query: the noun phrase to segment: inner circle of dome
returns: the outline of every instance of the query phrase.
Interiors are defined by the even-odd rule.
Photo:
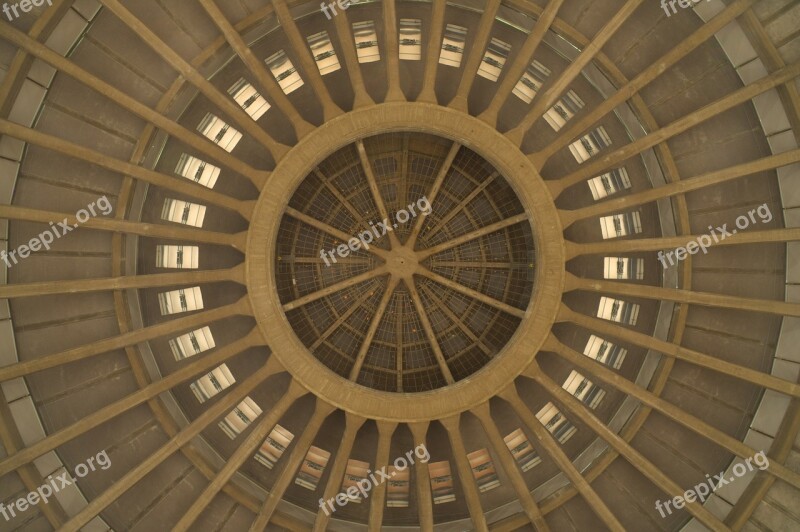
[[[518,327],[533,293],[535,245],[524,208],[503,176],[478,153],[451,140],[427,134],[404,132],[377,135],[346,145],[327,157],[304,179],[288,203],[291,210],[282,220],[276,255],[276,284],[282,303],[286,304],[340,283],[354,282],[374,272],[385,272],[286,311],[291,326],[313,356],[338,375],[368,387],[387,392],[420,392],[442,387],[472,375],[498,356]],[[493,224],[506,227],[455,246],[445,244]],[[478,299],[481,294],[510,307],[505,310]],[[463,285],[476,293],[460,290]],[[374,199],[373,182],[379,198]]]

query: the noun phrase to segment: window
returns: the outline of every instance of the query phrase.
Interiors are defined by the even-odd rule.
[[[233,439],[250,425],[262,412],[261,408],[250,398],[246,397],[243,401],[220,422],[219,426],[228,437]]]
[[[498,478],[497,473],[488,451],[486,448],[470,453],[467,456],[474,477],[480,492],[486,492],[499,486],[500,482]]]
[[[555,131],[559,131],[585,104],[577,95],[574,90],[569,90],[565,96],[544,114],[544,119]]]
[[[626,190],[631,188],[630,180],[626,169],[623,167],[588,180],[588,182],[593,198],[598,200],[614,194],[621,190]]]
[[[526,71],[513,89],[513,94],[529,105],[541,87],[547,78],[552,72],[537,61],[533,61],[528,67]]]
[[[447,24],[444,34],[440,56],[439,63],[447,66],[460,67],[463,54],[467,32],[467,28],[451,24]]]
[[[482,77],[494,82],[498,80],[509,54],[511,49],[511,45],[495,38],[492,38],[482,60],[479,68],[477,74]]]
[[[341,66],[328,34],[326,30],[309,36],[307,38],[310,49],[321,75],[325,75],[340,70]]]
[[[226,151],[231,152],[242,138],[242,134],[238,131],[230,126],[212,113],[208,113],[198,127],[198,130],[206,137]]]
[[[252,119],[256,121],[271,108],[270,104],[263,98],[249,82],[242,78],[228,90],[229,93],[240,106],[250,115]]]
[[[616,369],[620,368],[628,351],[602,338],[591,335],[584,350],[585,355],[596,360],[596,361]]]
[[[440,504],[455,501],[455,496],[453,480],[450,465],[448,461],[440,461],[442,462],[429,463],[428,466],[433,499],[434,504]]]
[[[206,211],[206,207],[202,205],[191,203],[186,201],[167,198],[164,203],[161,216],[162,220],[188,225],[195,227],[202,227]]]
[[[535,415],[539,420],[560,443],[565,443],[577,430],[574,426],[559,410],[553,403],[548,403]]]
[[[399,38],[399,58],[402,60],[420,60],[422,48],[422,24],[420,19],[400,19]]]
[[[260,463],[269,469],[272,469],[274,465],[281,457],[295,436],[286,429],[277,424],[272,430],[254,457]]]
[[[392,478],[388,481],[387,494],[387,506],[392,508],[401,507],[409,507],[410,469],[399,470],[393,466],[387,466],[387,474]]]
[[[358,482],[367,478],[369,470],[369,463],[352,459],[349,459],[347,463],[346,469],[341,488],[341,492],[345,494],[348,502],[358,503],[362,502],[360,493],[352,497],[345,493],[351,487],[358,487]]]
[[[314,446],[311,446],[295,479],[295,484],[312,491],[315,491],[331,455],[329,452]]]
[[[177,174],[194,181],[208,188],[213,188],[217,180],[220,173],[220,168],[207,163],[193,156],[182,154],[175,171]]]
[[[635,325],[637,321],[640,305],[603,296],[600,300],[597,317],[607,320],[630,325]]]
[[[265,60],[265,62],[281,88],[286,95],[290,94],[304,85],[302,78],[293,65],[291,61],[286,55],[284,50],[280,50]]]
[[[199,402],[203,403],[235,383],[235,379],[226,364],[223,364],[205,375],[191,384],[190,387]]]
[[[534,450],[527,437],[520,427],[503,438],[505,443],[521,470],[524,472],[529,470],[540,463],[541,459]]]
[[[375,25],[373,21],[365,21],[352,24],[355,43],[359,63],[365,63],[380,61],[380,55]]]
[[[578,372],[573,370],[561,387],[574,396],[592,409],[595,409],[605,395],[605,391],[595,384],[590,380]]]
[[[199,286],[186,289],[179,289],[157,294],[162,315],[167,315],[202,309],[203,305],[202,295]]]
[[[619,238],[633,234],[638,234],[642,232],[641,217],[639,210],[631,212],[601,217],[599,218],[603,239]]]
[[[600,128],[587,134],[571,144],[569,148],[576,161],[581,164],[595,155],[601,150],[611,145],[611,140],[602,125]]]
[[[199,260],[199,246],[169,245],[158,245],[156,252],[156,266],[162,268],[170,268],[197,269]]]
[[[604,257],[604,279],[631,279],[642,280],[644,272],[644,258],[633,259],[622,257]]]
[[[195,330],[170,340],[169,344],[174,356],[177,361],[187,358],[211,349],[215,347],[215,343],[209,327],[207,326],[200,329]]]

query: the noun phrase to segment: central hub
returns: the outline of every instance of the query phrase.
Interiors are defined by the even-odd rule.
[[[393,248],[387,260],[387,268],[390,274],[405,279],[412,279],[413,275],[418,269],[418,260],[416,252],[409,248],[405,247]]]

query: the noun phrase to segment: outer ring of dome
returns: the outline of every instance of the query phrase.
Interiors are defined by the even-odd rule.
[[[416,103],[387,103],[356,110],[330,120],[302,139],[280,162],[267,181],[254,209],[247,238],[246,275],[249,296],[255,317],[267,343],[280,362],[304,387],[334,406],[366,418],[410,422],[444,418],[464,411],[483,403],[510,385],[531,363],[549,334],[559,312],[565,280],[565,247],[562,228],[556,207],[548,188],[531,162],[509,139],[480,120],[455,110],[435,105]],[[288,202],[299,185],[319,162],[342,147],[365,137],[393,131],[423,132],[447,138],[465,145],[483,157],[503,175],[514,189],[529,218],[536,247],[534,291],[525,315],[515,333],[500,353],[479,371],[452,385],[427,392],[409,393],[383,392],[362,386],[341,377],[316,360],[295,334],[283,311],[275,285],[275,250],[279,228]]]

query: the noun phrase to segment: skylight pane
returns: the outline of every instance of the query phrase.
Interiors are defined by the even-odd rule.
[[[536,415],[537,418],[560,443],[565,443],[577,430],[574,426],[559,410],[553,403],[547,403]]]
[[[353,32],[359,63],[366,63],[380,61],[380,55],[376,30],[375,25],[373,21],[365,21],[352,24]]]
[[[235,379],[226,364],[223,364],[213,370],[191,384],[190,387],[196,397],[201,404],[208,400],[235,383]]]
[[[480,492],[485,492],[500,486],[500,482],[495,468],[487,449],[481,449],[467,455],[472,472]]]
[[[168,342],[176,360],[181,360],[195,355],[215,347],[215,343],[209,327],[208,326],[198,329],[172,339]]]
[[[584,354],[589,357],[594,359],[599,362],[615,369],[619,369],[623,362],[628,351],[602,338],[591,335],[584,350]]]
[[[273,468],[275,463],[280,459],[292,441],[294,436],[291,432],[277,424],[272,430],[254,457],[260,463],[269,469]]]
[[[229,93],[240,106],[244,110],[250,115],[252,119],[256,121],[272,107],[257,91],[249,82],[242,78],[228,90]]]
[[[639,211],[632,211],[634,212],[616,214],[599,218],[603,239],[607,239],[618,238],[634,234],[642,233],[641,216]]]
[[[529,105],[536,94],[541,88],[547,77],[552,72],[539,62],[534,60],[528,67],[526,71],[513,89],[513,94]]]
[[[521,470],[524,472],[529,470],[540,463],[541,459],[535,451],[529,441],[523,430],[519,428],[503,438],[505,443]]]
[[[593,198],[598,200],[614,194],[622,190],[626,190],[631,188],[631,183],[625,166],[599,176],[592,178],[588,182]]]
[[[156,255],[156,266],[163,268],[197,269],[199,261],[199,246],[169,245],[158,245]]]
[[[220,168],[212,165],[193,156],[182,154],[175,171],[177,174],[194,181],[208,188],[213,188],[220,174]]]
[[[188,225],[195,227],[202,227],[206,211],[205,206],[171,198],[166,198],[163,207],[161,216],[162,220]]]
[[[331,453],[315,446],[311,446],[295,479],[295,484],[307,489],[311,491],[315,491],[322,475],[330,459]]]
[[[557,132],[585,105],[574,90],[569,90],[564,97],[545,113],[544,118],[549,125]]]
[[[420,19],[400,19],[399,38],[399,56],[401,60],[420,60],[422,49],[422,24]]]
[[[455,493],[453,480],[450,465],[447,460],[428,464],[433,500],[434,504],[440,504],[455,501]]]
[[[246,397],[242,402],[221,421],[218,425],[229,438],[233,439],[250,425],[262,412],[261,408],[250,398]]]
[[[607,320],[630,325],[635,325],[638,319],[638,314],[641,307],[637,304],[603,296],[600,300],[597,313],[597,317]]]
[[[308,36],[307,40],[321,76],[340,70],[341,66],[331,41],[327,32],[324,31]]]
[[[191,288],[174,290],[157,294],[162,315],[167,315],[197,310],[203,308],[203,301],[200,286]]]
[[[281,88],[286,95],[290,94],[304,85],[304,83],[301,77],[286,54],[284,50],[280,50],[265,60],[265,62]]]
[[[448,24],[445,29],[440,56],[439,63],[447,66],[460,67],[463,55],[467,32],[467,28],[451,24]]]
[[[569,149],[578,163],[582,163],[594,156],[601,150],[611,145],[611,139],[602,126],[595,130],[585,135],[570,145]]]
[[[367,478],[370,467],[370,463],[351,459],[349,459],[347,463],[345,474],[342,482],[341,491],[346,497],[348,502],[357,503],[361,504],[362,500],[359,492],[353,497],[346,493],[349,487],[354,487],[358,488],[358,482]]]
[[[495,38],[492,38],[482,60],[479,68],[477,74],[482,77],[491,81],[496,82],[499,78],[508,56],[511,49],[511,45]]]
[[[401,507],[404,508],[409,506],[410,470],[407,468],[400,470],[393,466],[387,466],[388,474],[391,478],[388,482],[386,507],[397,508]]]
[[[198,127],[198,130],[206,137],[226,151],[231,152],[242,138],[242,134],[237,130],[226,123],[223,120],[209,112]]]
[[[641,258],[633,259],[625,257],[604,257],[604,279],[634,279],[639,280],[643,279],[644,269],[644,259]]]
[[[573,370],[567,378],[561,387],[574,396],[592,409],[597,407],[605,394],[605,391],[596,385],[590,380],[578,372]]]

